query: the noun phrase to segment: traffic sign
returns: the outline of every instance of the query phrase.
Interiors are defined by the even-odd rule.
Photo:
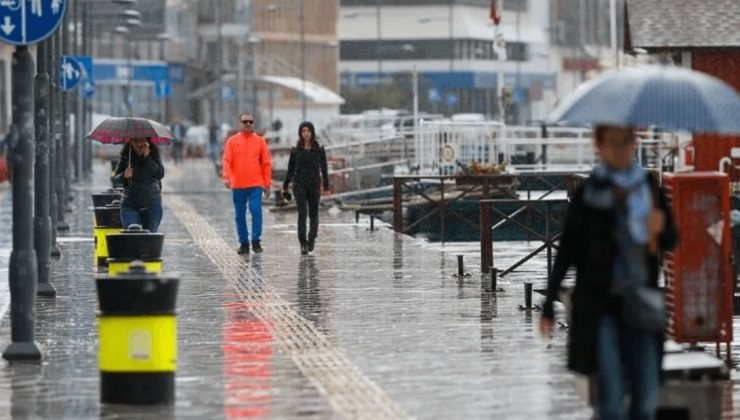
[[[83,82],[82,94],[84,99],[90,99],[95,95],[96,91],[95,85],[91,80],[87,79]]]
[[[64,91],[68,91],[74,89],[83,78],[84,71],[81,63],[75,59],[69,56],[62,56],[61,60],[60,79],[61,86]]]
[[[67,0],[0,0],[0,41],[15,45],[22,45],[33,44],[43,40],[53,33],[62,21],[66,8]]]
[[[170,81],[166,79],[162,79],[154,84],[154,91],[155,97],[162,98],[169,98],[171,95],[171,85]]]
[[[73,58],[81,64],[84,70],[83,79],[88,80],[92,80],[94,84],[93,62],[92,57],[88,55],[73,55],[69,57]]]

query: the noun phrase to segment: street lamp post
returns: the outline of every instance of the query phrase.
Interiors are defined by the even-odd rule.
[[[377,0],[376,15],[376,34],[377,38],[376,45],[377,72],[377,84],[380,85],[383,71],[382,70],[382,37],[381,14],[381,0]]]
[[[306,53],[305,30],[305,10],[304,2],[300,1],[300,33],[301,55],[301,90],[300,94],[302,118],[302,121],[306,121],[307,116],[306,113],[306,96],[305,92],[306,88]]]
[[[126,56],[126,82],[122,90],[124,94],[124,104],[128,115],[132,117],[132,109],[130,101],[131,75],[132,70],[130,44],[129,28],[125,26],[117,26],[114,30],[114,32],[122,35],[124,43],[124,53]]]

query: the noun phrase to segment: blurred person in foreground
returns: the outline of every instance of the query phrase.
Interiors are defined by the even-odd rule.
[[[162,218],[161,181],[165,173],[158,146],[152,143],[150,138],[132,138],[127,140],[120,153],[113,178],[123,181],[124,196],[121,205],[121,222],[125,229],[134,224],[139,225],[153,233],[157,231]]]
[[[647,172],[635,161],[636,140],[632,129],[606,126],[599,126],[594,129],[594,142],[604,164],[596,166],[571,199],[560,245],[550,278],[539,327],[542,334],[548,338],[553,332],[554,316],[553,304],[568,268],[574,265],[576,269],[575,286],[572,297],[572,313],[569,326],[568,367],[573,371],[596,378],[598,391],[598,416],[599,420],[624,419],[653,419],[658,404],[663,341],[663,330],[647,330],[627,323],[625,314],[638,309],[626,297],[632,287],[658,288],[657,283],[663,251],[673,249],[678,239],[670,209],[654,175]],[[632,396],[629,412],[624,405],[624,394]]]
[[[260,254],[263,250],[261,245],[262,225],[262,195],[269,197],[272,180],[272,170],[270,153],[265,139],[254,132],[255,118],[252,113],[247,112],[239,115],[240,131],[226,140],[222,161],[222,174],[224,185],[232,191],[232,198],[235,211],[235,221],[240,245],[237,251],[240,254],[250,254],[250,240],[246,220],[246,212],[248,207],[252,220],[251,247],[253,252]]]
[[[301,254],[305,255],[314,250],[316,237],[318,233],[319,217],[318,212],[322,184],[324,191],[329,191],[329,183],[327,162],[324,148],[320,146],[316,139],[314,125],[307,121],[300,124],[298,131],[298,142],[291,150],[286,178],[282,187],[283,194],[288,192],[289,184],[293,183],[293,194],[295,198],[298,211],[298,237],[301,248]],[[307,216],[310,221],[308,235],[306,237],[306,228]]]

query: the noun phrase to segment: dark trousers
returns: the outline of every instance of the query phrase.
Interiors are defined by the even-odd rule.
[[[318,211],[320,196],[320,186],[303,185],[294,183],[293,188],[293,194],[295,198],[298,211],[298,239],[301,244],[313,243],[317,235],[319,220]],[[306,221],[307,215],[310,220],[308,238],[306,236]]]

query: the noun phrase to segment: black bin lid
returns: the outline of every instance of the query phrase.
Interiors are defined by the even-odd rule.
[[[108,275],[100,275],[96,277],[96,285],[101,315],[144,315],[175,314],[176,300],[179,283],[179,279],[171,276],[162,276],[153,272],[146,271],[142,261],[133,261],[129,270],[112,276]]]
[[[108,255],[110,258],[133,259],[149,260],[160,259],[162,252],[164,237],[163,233],[151,233],[147,230],[142,229],[140,225],[132,225],[127,229],[117,233],[105,235],[108,248]]]
[[[96,224],[98,227],[121,228],[122,226],[120,218],[120,206],[107,205],[104,207],[94,207],[94,209]]]
[[[121,192],[113,189],[105,190],[107,191],[92,194],[93,204],[94,207],[103,207],[115,200],[121,200],[122,196]]]

